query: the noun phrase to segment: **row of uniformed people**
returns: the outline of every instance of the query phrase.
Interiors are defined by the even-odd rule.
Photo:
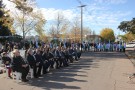
[[[105,44],[99,43],[97,45],[96,43],[95,51],[121,51],[125,52],[126,44],[120,44],[120,43],[118,44],[106,43],[107,44],[103,43]]]
[[[29,69],[32,68],[34,73],[34,77],[37,78],[42,75],[40,74],[42,73],[44,74],[47,73],[47,70],[49,67],[54,68],[54,64],[56,64],[56,68],[61,68],[63,66],[68,66],[70,61],[72,64],[73,60],[73,57],[75,57],[75,60],[79,60],[77,59],[80,58],[81,54],[81,52],[76,50],[75,48],[68,48],[66,49],[62,47],[55,48],[53,49],[46,47],[47,48],[37,49],[35,50],[31,48],[27,50],[27,54],[26,59],[22,58],[18,49],[15,49],[13,52],[14,56],[13,54],[12,69],[15,73],[15,71],[18,72],[22,73],[22,77],[21,77],[23,82],[27,82],[28,80],[27,81],[26,77],[29,72]],[[5,66],[6,64],[7,69],[9,69],[9,77],[12,77],[10,76],[11,70],[10,66],[9,64],[11,63],[11,59],[9,60],[6,59],[7,55],[3,55],[3,61],[5,61]]]

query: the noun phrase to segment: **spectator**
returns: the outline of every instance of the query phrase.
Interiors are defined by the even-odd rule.
[[[4,64],[6,68],[7,70],[8,68],[8,77],[12,79],[11,74],[11,59],[8,57],[6,52],[3,52],[2,55],[2,59]]]
[[[27,61],[24,60],[20,55],[20,53],[18,49],[16,49],[12,52],[14,53],[13,60],[13,64],[12,62],[13,67],[13,71],[19,72],[22,73],[22,77],[21,78],[23,82],[25,82],[30,81],[26,79],[26,77],[28,74],[29,70],[29,66],[27,62]]]
[[[34,73],[34,77],[37,78],[38,78],[37,73],[36,74],[37,70],[36,61],[33,55],[33,53],[32,49],[28,49],[26,59],[27,57],[28,64],[29,62],[30,68],[32,68]]]

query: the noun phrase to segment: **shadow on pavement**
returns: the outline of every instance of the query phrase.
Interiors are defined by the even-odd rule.
[[[30,86],[33,86],[32,90],[34,90],[36,88],[42,88],[44,90],[50,90],[54,89],[58,90],[61,89],[66,90],[68,89],[73,90],[75,89],[80,90],[81,88],[82,87],[78,85],[75,83],[79,83],[88,82],[87,79],[83,79],[87,77],[88,77],[87,72],[88,71],[92,68],[99,68],[100,66],[99,67],[99,62],[102,61],[106,60],[107,61],[114,60],[114,58],[123,58],[127,57],[123,54],[125,53],[119,52],[90,52],[86,53],[83,53],[83,54],[80,60],[78,61],[76,61],[68,67],[64,67],[60,69],[56,69],[51,71],[50,73],[46,74],[41,77],[37,79],[30,79],[30,82],[24,84],[22,83],[19,84]],[[75,78],[75,77],[79,77],[80,78]],[[74,83],[73,85],[71,84]]]
[[[91,52],[91,54],[89,55],[94,56],[97,58],[101,58],[101,61],[103,57],[105,60],[105,57],[108,61],[108,57],[111,61],[112,59],[116,58],[127,58],[124,52]],[[113,58],[111,59],[109,58]]]
[[[74,78],[75,76],[84,77],[88,77],[87,74],[84,73],[88,73],[84,71],[86,70],[90,70],[90,67],[94,64],[92,64],[93,62],[88,55],[83,55],[82,59],[81,59],[78,61],[76,61],[68,67],[64,67],[60,69],[53,70],[49,73],[44,75],[41,77],[37,79],[31,79],[30,82],[27,83],[27,85],[34,86],[36,88],[41,88],[46,90],[59,89],[71,89],[69,90],[78,89],[82,89],[78,86],[69,85],[65,84],[69,82],[79,83],[83,82],[87,82],[87,80],[76,79]],[[79,74],[76,73],[81,73],[81,75]]]

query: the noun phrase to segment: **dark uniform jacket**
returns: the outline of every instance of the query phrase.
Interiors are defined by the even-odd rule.
[[[25,62],[24,59],[20,56],[14,56],[13,59],[12,68],[13,66],[13,71],[22,72],[22,68],[23,69],[25,68],[21,66],[27,64],[26,60]]]
[[[27,59],[28,62],[31,68],[35,67],[36,65],[36,61],[33,55],[28,54]]]
[[[36,63],[39,63],[39,65],[43,65],[42,55],[36,53],[34,54],[36,61]]]
[[[3,63],[7,66],[11,64],[11,59],[8,57],[2,57]],[[5,63],[8,61],[10,63]]]

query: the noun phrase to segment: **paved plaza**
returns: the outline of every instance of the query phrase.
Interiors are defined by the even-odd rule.
[[[128,77],[131,73],[135,72],[135,69],[133,65],[129,59],[128,59],[124,53],[116,52],[84,52],[80,60],[75,62],[68,67],[63,68],[61,69],[53,70],[52,69],[50,73],[44,75],[38,79],[29,79],[31,80],[27,83],[25,83],[19,82],[19,83],[14,80],[7,79],[5,78],[5,74],[0,75],[0,90],[135,90],[135,80],[131,81],[130,81]]]

